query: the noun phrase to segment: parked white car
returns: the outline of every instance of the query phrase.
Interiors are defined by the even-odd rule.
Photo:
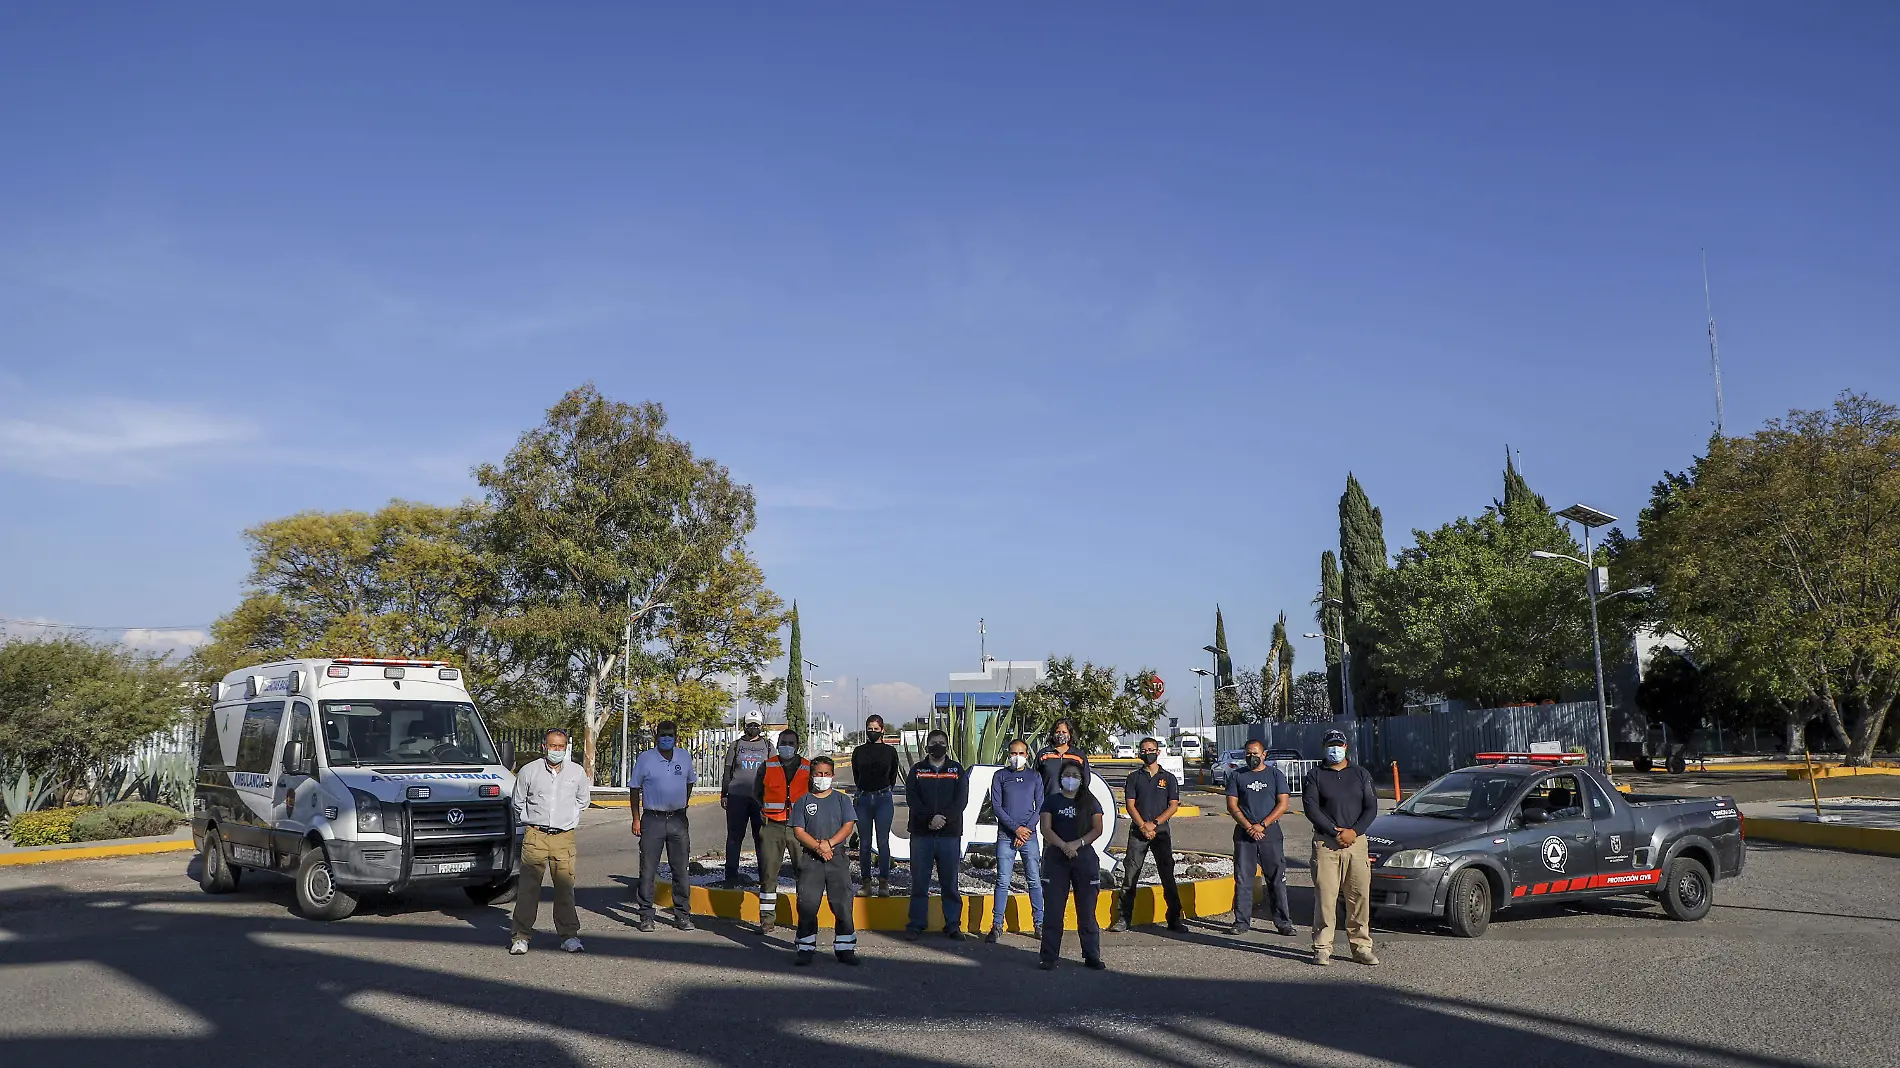
[[[1113,748],[1113,754],[1115,758],[1122,759],[1132,759],[1136,757],[1137,753],[1134,745],[1126,743],[1117,743]]]

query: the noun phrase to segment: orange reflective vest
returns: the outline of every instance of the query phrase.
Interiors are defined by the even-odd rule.
[[[768,759],[763,771],[762,814],[765,819],[783,823],[789,819],[790,805],[810,790],[810,762],[802,757],[788,784],[784,763],[776,758]]]

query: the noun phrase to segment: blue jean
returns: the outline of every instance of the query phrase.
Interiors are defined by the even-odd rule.
[[[1018,858],[1022,861],[1024,873],[1032,908],[1033,923],[1038,928],[1042,926],[1044,915],[1044,902],[1040,871],[1041,865],[1040,836],[1032,830],[1028,842],[1019,848],[1015,844],[1014,835],[999,828],[996,849],[998,878],[993,921],[993,927],[1000,929],[1005,921],[1005,912],[1010,896],[1009,888]]]
[[[962,901],[958,880],[958,872],[962,850],[961,834],[912,834],[910,841],[910,859],[911,879],[909,913],[907,928],[912,931],[923,931],[927,928],[929,887],[934,866],[941,896],[945,931],[961,930]]]
[[[871,860],[874,835],[879,876],[888,881],[891,868],[890,837],[894,805],[892,791],[886,790],[873,793],[860,793],[853,799],[859,839],[859,857],[862,882],[867,883],[871,880]]]

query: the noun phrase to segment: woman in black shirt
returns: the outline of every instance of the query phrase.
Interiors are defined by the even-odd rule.
[[[1092,844],[1103,834],[1104,813],[1087,786],[1079,766],[1064,766],[1059,782],[1060,792],[1048,796],[1041,810],[1040,827],[1044,844],[1042,874],[1045,910],[1039,967],[1052,970],[1060,954],[1066,904],[1073,893],[1085,964],[1097,971],[1106,967],[1100,956],[1099,928],[1096,914],[1101,862]]]

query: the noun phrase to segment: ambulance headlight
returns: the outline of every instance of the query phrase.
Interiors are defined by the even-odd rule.
[[[383,808],[380,801],[373,795],[367,792],[353,788],[350,790],[356,811],[356,828],[359,833],[382,833],[385,829]]]

